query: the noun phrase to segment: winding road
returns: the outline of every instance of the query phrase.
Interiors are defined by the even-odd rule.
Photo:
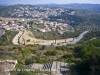
[[[57,44],[52,44],[55,46],[61,46],[71,44],[75,44],[81,40],[84,36],[84,35],[88,33],[90,31],[85,31],[79,35],[76,39],[74,39],[71,41],[64,43],[65,42]],[[19,43],[19,39],[24,33],[24,31],[20,31],[14,38],[12,42],[14,43],[12,44],[18,45]],[[45,43],[40,44],[43,45],[49,46],[53,43],[47,42]],[[26,36],[25,34],[24,39]],[[36,40],[38,39],[33,39]]]
[[[18,45],[19,43],[19,39],[24,32],[25,31],[19,31],[19,33],[14,37],[12,41],[14,43],[12,44]]]
[[[90,31],[84,31],[84,32],[80,34],[78,38],[73,40],[73,41],[65,43],[61,43],[58,45],[55,46],[61,46],[71,44],[75,44],[79,42],[84,36],[84,35],[88,33]]]

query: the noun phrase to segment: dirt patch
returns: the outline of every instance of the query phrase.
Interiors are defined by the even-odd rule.
[[[53,43],[51,44],[55,43],[55,40],[47,40],[39,39],[35,38],[31,31],[25,31],[23,35],[21,36],[19,41],[20,41],[21,44],[27,44],[25,45],[32,44],[41,44],[39,45],[46,43],[48,44]],[[65,42],[65,39],[58,39],[60,40],[56,40],[56,44]],[[66,42],[74,41],[73,40],[73,38],[66,38]]]

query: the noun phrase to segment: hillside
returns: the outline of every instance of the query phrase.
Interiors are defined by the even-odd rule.
[[[41,71],[40,69],[36,69],[41,66],[34,64],[44,64],[45,68],[47,68],[51,66],[52,62],[56,62],[62,62],[67,64],[67,67],[64,63],[63,67],[60,63],[60,67],[59,71],[57,69],[58,65],[55,63],[56,67],[54,67],[55,73],[57,72],[61,72],[61,68],[65,67],[70,70],[66,71],[65,70],[66,75],[100,75],[100,12],[99,14],[100,10],[99,11],[100,5],[98,4],[73,4],[65,5],[67,4],[60,5],[56,4],[44,5],[34,5],[36,6],[30,5],[25,5],[19,4],[21,5],[1,6],[0,7],[0,17],[4,17],[4,20],[0,19],[0,27],[4,27],[5,31],[4,35],[0,37],[0,60],[16,60],[19,62],[16,66],[15,70],[10,72],[11,74],[12,75],[52,75],[52,71]],[[23,27],[22,31],[24,31],[23,35],[22,35],[16,38],[20,41],[16,40],[21,44],[15,45],[12,42],[13,38],[18,34],[18,30],[13,29],[7,30],[6,29],[7,27],[11,28],[13,27],[17,29],[18,26],[24,26]],[[81,35],[79,36],[79,34],[87,29],[86,33],[86,36],[83,32],[84,37]],[[5,62],[4,66],[1,61],[0,65],[5,67],[5,63],[7,65]],[[62,31],[63,33],[64,34],[59,34],[58,31]],[[76,40],[78,36],[80,37],[78,42]],[[63,42],[68,43],[70,44],[68,44],[62,44]],[[56,43],[59,45],[57,46],[52,43]],[[49,46],[48,44],[51,40],[51,44]],[[75,43],[71,44],[75,39]],[[1,72],[2,66],[1,68],[0,66],[0,74]],[[30,71],[31,69],[35,69],[34,71]],[[40,43],[45,43],[48,45],[42,44]],[[81,36],[83,39],[80,40]],[[18,70],[21,69],[20,71],[14,71]],[[20,32],[20,27],[18,28]],[[56,74],[54,75],[58,75],[60,74]],[[48,31],[43,31],[46,30]]]
[[[100,69],[99,70],[100,62],[99,64],[100,60],[100,40],[97,38],[98,39],[90,40],[85,40],[85,42],[80,42],[79,44],[64,46],[60,46],[54,47],[56,46],[41,46],[36,44],[34,45],[27,45],[25,46],[21,45],[17,46],[13,45],[0,45],[0,58],[3,59],[7,59],[12,60],[10,59],[17,60],[18,60],[18,65],[17,63],[16,69],[20,68],[21,69],[30,69],[28,68],[30,67],[26,66],[34,63],[38,63],[42,64],[47,63],[53,61],[60,61],[68,63],[70,70],[68,73],[70,74],[68,75],[89,75],[92,71],[92,74],[97,75],[99,75]],[[35,72],[32,72],[28,71],[30,72],[24,71],[26,72],[18,71],[19,72],[14,71],[10,73],[12,74],[10,75],[28,75],[26,74],[30,75],[37,74],[37,72],[40,74],[42,73],[39,71]],[[96,38],[97,37],[99,36],[100,32],[97,32],[96,36],[95,33],[96,32],[89,32],[91,33],[87,33],[93,37],[91,37],[92,39],[94,36],[94,34]],[[89,67],[95,68],[95,70],[94,70]],[[46,72],[42,72],[43,74]],[[11,35],[12,34],[8,35],[11,36]],[[48,72],[47,72],[48,74],[50,73]],[[91,62],[92,61],[94,62]]]
[[[94,11],[99,9],[99,5],[97,4],[98,5],[94,4],[96,5],[92,4],[70,4],[68,5],[51,5],[53,6],[45,5],[35,5],[37,6],[29,5],[18,5],[4,6],[0,6],[0,16],[2,17],[6,17],[21,18],[36,18],[34,19],[38,18],[36,19],[40,18],[45,21],[50,21],[55,22],[55,21],[59,23],[65,23],[71,25],[76,30],[83,31],[88,30],[92,31],[90,30],[95,31],[100,30],[100,13]],[[93,9],[93,11],[91,11],[89,10]],[[82,9],[77,8],[79,7]],[[72,8],[69,8],[70,7]],[[82,10],[83,9],[85,10]]]
[[[12,41],[15,36],[18,32],[19,31],[13,31],[5,30],[5,34],[4,35],[0,37],[0,44],[3,45],[8,45],[8,44],[12,45],[13,44]]]

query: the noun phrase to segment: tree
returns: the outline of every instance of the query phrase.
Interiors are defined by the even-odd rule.
[[[9,21],[8,24],[9,25],[13,24]]]
[[[77,71],[79,74],[80,75],[80,74],[83,75],[99,75],[100,73],[100,49],[99,49],[97,44],[97,46],[93,46],[95,45],[95,41],[97,41],[99,44],[100,41],[94,40],[92,41],[84,42],[86,43],[81,46],[83,47],[79,47],[74,50],[77,50],[81,55],[81,61],[76,63],[76,67]]]

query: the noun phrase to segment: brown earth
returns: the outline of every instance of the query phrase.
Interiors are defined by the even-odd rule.
[[[47,40],[39,39],[35,38],[31,31],[25,31],[23,35],[21,36],[19,40],[21,44],[27,44],[25,45],[32,44],[41,44],[39,45],[46,43],[48,43],[46,44],[50,43],[54,44],[55,42],[55,40]],[[56,44],[65,42],[65,39],[58,39],[60,40],[56,40]],[[66,42],[74,41],[73,40],[73,38],[66,38]]]

